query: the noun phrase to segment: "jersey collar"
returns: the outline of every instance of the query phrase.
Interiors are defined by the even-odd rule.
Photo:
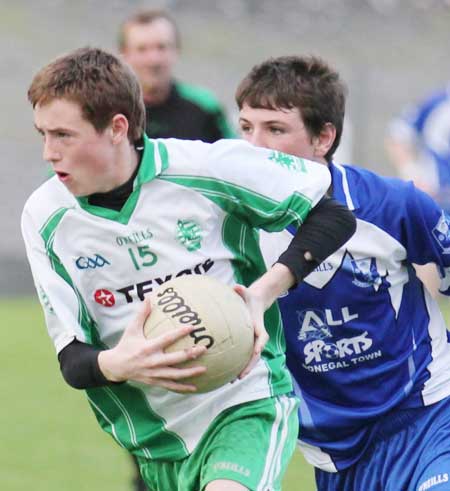
[[[356,193],[351,193],[350,189],[354,189],[351,175],[346,170],[345,166],[335,163],[329,163],[329,169],[332,177],[333,197],[338,201],[347,206],[352,211],[359,208],[359,202]]]
[[[129,222],[137,204],[142,184],[152,181],[168,167],[168,152],[164,143],[159,140],[150,140],[145,134],[143,137],[143,148],[141,161],[137,175],[133,183],[133,190],[120,210],[116,210],[90,204],[87,197],[78,197],[76,198],[81,208],[88,213],[124,224]]]
[[[143,138],[144,145],[140,168],[134,184],[135,188],[147,182],[149,182],[158,176],[164,170],[168,167],[168,152],[164,143],[160,140],[150,140],[144,133]]]

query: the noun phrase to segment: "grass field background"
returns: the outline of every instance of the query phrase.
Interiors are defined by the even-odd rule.
[[[98,426],[82,392],[69,388],[62,379],[53,347],[48,338],[39,304],[34,299],[0,300],[1,333],[0,338],[1,394],[0,417],[0,481],[2,490],[13,491],[125,491],[130,489],[131,464],[127,456]],[[314,491],[312,470],[304,461],[300,455],[296,454],[289,467],[284,483],[283,491]],[[450,302],[444,300],[445,317],[450,321]]]

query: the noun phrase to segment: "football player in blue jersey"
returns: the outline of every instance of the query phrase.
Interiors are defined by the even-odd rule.
[[[445,322],[437,304],[417,277],[412,264],[435,263],[441,278],[440,293],[450,296],[450,216],[433,199],[409,182],[383,177],[361,168],[332,161],[341,137],[345,110],[346,88],[336,71],[319,58],[290,56],[270,59],[254,67],[238,86],[236,99],[240,112],[240,126],[243,137],[254,144],[308,159],[328,166],[332,176],[331,194],[352,209],[357,219],[357,232],[345,245],[319,264],[300,285],[279,299],[287,342],[287,360],[300,401],[299,415],[301,424],[298,443],[306,458],[315,468],[318,491],[450,491],[450,349]],[[279,234],[261,235],[262,248],[270,265],[296,230],[289,228]],[[310,246],[302,252],[316,256],[317,244],[311,227]]]

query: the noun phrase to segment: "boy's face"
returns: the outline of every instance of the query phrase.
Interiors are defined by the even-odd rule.
[[[148,91],[156,89],[164,88],[171,82],[173,67],[177,59],[178,51],[176,45],[176,39],[174,29],[170,22],[165,19],[157,19],[149,24],[132,24],[127,27],[126,32],[126,44],[122,53],[125,61],[132,67],[139,79],[143,89],[144,95]]]
[[[325,162],[321,157],[317,155],[314,143],[305,126],[298,108],[286,109],[274,109],[254,108],[244,103],[239,115],[239,120],[240,130],[243,138],[249,142],[257,146],[268,148],[304,158],[321,162]]]
[[[99,192],[106,192],[117,186],[117,177],[118,169],[115,161],[116,147],[112,141],[112,131],[108,126],[102,133],[98,133],[92,124],[83,118],[81,110],[77,103],[64,99],[55,99],[44,105],[37,104],[34,110],[35,126],[43,138],[43,158],[51,164],[56,175],[74,196],[84,196]]]

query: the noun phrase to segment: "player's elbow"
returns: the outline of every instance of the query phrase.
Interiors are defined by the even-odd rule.
[[[66,383],[73,388],[80,390],[84,389],[86,388],[78,377],[72,371],[65,369],[61,368],[61,372]]]

